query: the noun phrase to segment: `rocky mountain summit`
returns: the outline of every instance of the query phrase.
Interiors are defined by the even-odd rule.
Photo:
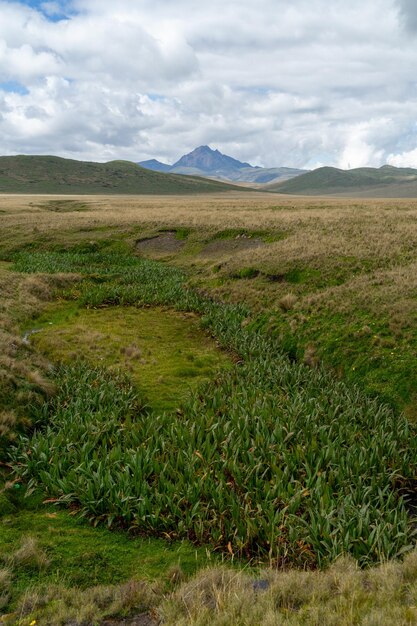
[[[183,156],[171,166],[154,159],[138,162],[143,167],[156,171],[214,178],[221,180],[262,184],[287,180],[304,173],[305,170],[284,167],[270,168],[264,168],[240,161],[206,145],[198,147],[189,153]]]

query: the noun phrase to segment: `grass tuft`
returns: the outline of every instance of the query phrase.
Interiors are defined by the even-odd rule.
[[[287,312],[293,309],[298,299],[296,295],[292,293],[289,293],[285,295],[279,300],[279,304],[281,308],[284,312]]]
[[[103,623],[104,618],[120,617],[141,614],[151,608],[160,594],[157,586],[141,581],[132,580],[120,585],[92,587],[86,590],[74,588],[70,589],[58,586],[51,586],[35,591],[29,591],[24,595],[17,608],[17,613],[23,616],[28,616],[34,621],[38,620],[46,626],[63,626],[67,624],[92,624]]]
[[[21,546],[7,558],[7,563],[9,567],[15,569],[22,568],[27,569],[44,570],[49,566],[50,562],[44,550],[40,548],[37,539],[31,536],[28,536],[22,539]]]
[[[6,606],[8,602],[10,597],[10,593],[12,582],[12,575],[9,569],[0,569],[0,611]]]

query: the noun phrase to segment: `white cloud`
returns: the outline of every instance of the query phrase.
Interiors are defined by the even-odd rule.
[[[349,169],[352,167],[364,167],[370,164],[376,164],[380,163],[383,157],[383,151],[375,149],[370,134],[372,127],[378,127],[383,126],[385,120],[377,120],[370,123],[361,123],[349,128],[346,134],[345,144],[342,152],[339,158],[338,167],[345,169]]]
[[[258,0],[213,0],[209,3],[197,3],[192,0],[83,0],[44,2],[39,12],[13,0],[0,0],[0,86],[0,133],[3,153],[51,153],[89,159],[129,158],[135,160],[155,156],[171,162],[200,143],[208,143],[236,157],[263,165],[312,166],[319,163],[344,166],[380,165],[387,161],[414,159],[417,141],[414,125],[417,96],[415,77],[416,38],[410,35],[417,11],[409,0],[376,0],[372,3],[317,0]],[[29,93],[9,93],[6,87],[11,80],[21,84]],[[63,12],[63,5],[69,10],[67,19],[52,21]]]

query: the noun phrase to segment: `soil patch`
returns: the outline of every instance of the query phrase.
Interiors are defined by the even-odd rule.
[[[176,231],[168,231],[154,237],[143,239],[138,241],[136,247],[137,251],[147,254],[167,255],[175,253],[181,250],[184,246],[186,242],[176,238]]]
[[[203,256],[214,256],[228,254],[233,254],[241,251],[266,245],[262,239],[255,237],[249,237],[239,236],[232,239],[218,239],[211,241],[204,247],[200,253]]]

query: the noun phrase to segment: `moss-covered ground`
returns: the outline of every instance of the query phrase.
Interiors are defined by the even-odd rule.
[[[211,561],[204,547],[198,549],[187,542],[167,542],[162,539],[138,537],[128,537],[125,532],[110,531],[103,527],[94,528],[85,521],[72,516],[67,512],[44,506],[36,507],[22,508],[0,518],[0,557],[6,565],[9,559],[29,537],[36,542],[37,549],[45,553],[47,562],[44,566],[39,566],[28,558],[14,564],[14,573],[12,591],[7,607],[9,611],[13,611],[18,601],[26,592],[39,588],[46,588],[51,585],[62,585],[72,588],[84,589],[98,585],[114,585],[131,579],[166,582],[168,590],[170,574],[176,567],[188,576]]]
[[[113,371],[124,371],[128,374],[147,404],[158,410],[176,410],[190,391],[214,377],[221,368],[232,366],[230,356],[219,348],[213,340],[201,330],[197,316],[192,313],[177,312],[162,308],[110,307],[95,309],[83,309],[62,305],[49,308],[34,324],[38,331],[31,336],[31,342],[53,362],[70,362],[80,358],[86,359],[92,366],[101,365]]]

